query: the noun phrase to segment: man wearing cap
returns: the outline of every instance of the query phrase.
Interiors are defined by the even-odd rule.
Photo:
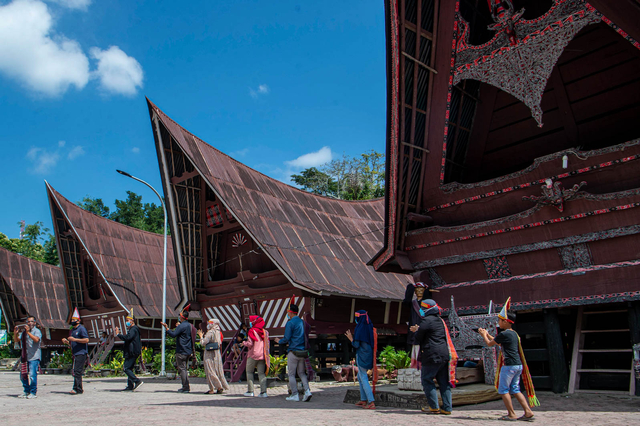
[[[286,325],[284,337],[278,341],[279,345],[288,344],[287,364],[288,368],[289,384],[291,395],[285,399],[288,401],[301,401],[305,402],[310,400],[312,396],[309,386],[307,376],[305,370],[305,360],[308,356],[308,352],[306,349],[304,323],[301,318],[298,317],[299,307],[293,303],[291,303],[287,312],[289,319]],[[301,380],[305,391],[304,397],[300,400],[296,379],[296,371]]]
[[[188,377],[188,361],[194,350],[195,334],[195,330],[191,324],[188,321],[189,312],[187,306],[180,314],[180,324],[173,330],[169,330],[167,323],[161,323],[165,328],[168,335],[176,339],[176,365],[182,381],[182,388],[177,391],[183,393],[190,392],[190,385]]]
[[[81,319],[77,308],[75,308],[71,321],[72,329],[68,338],[62,339],[62,342],[67,345],[71,346],[73,357],[73,370],[74,383],[73,388],[69,393],[72,395],[83,394],[82,378],[88,354],[88,348],[89,336],[87,330],[81,323]]]
[[[117,337],[124,341],[124,357],[125,359],[123,369],[128,378],[127,383],[127,387],[122,391],[133,391],[140,387],[143,383],[135,374],[134,369],[137,360],[141,353],[141,342],[139,329],[135,323],[132,311],[127,317],[125,325],[129,327],[126,336],[120,333],[119,327],[115,327],[115,333]]]

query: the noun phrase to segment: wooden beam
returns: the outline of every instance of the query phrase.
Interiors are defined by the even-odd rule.
[[[175,185],[186,180],[194,177],[198,175],[199,174],[197,170],[193,170],[195,171],[183,173],[181,176],[171,178],[171,183]]]
[[[545,328],[545,334],[549,361],[549,365],[552,382],[551,381],[553,393],[563,393],[567,392],[569,379],[564,352],[564,348],[557,309],[545,309],[543,312],[543,317]]]
[[[629,303],[628,319],[630,331],[631,343],[636,344],[640,343],[640,302],[636,301]],[[640,396],[640,378],[636,377],[633,373],[632,376],[630,386],[630,393],[632,393],[636,396]]]
[[[437,71],[433,68],[427,65],[419,60],[415,58],[411,55],[405,52],[402,52],[402,55],[412,60],[419,65],[423,67],[429,71],[435,74],[437,74]],[[418,42],[415,43],[418,45]]]
[[[562,77],[556,64],[551,74],[550,79],[554,89],[553,92],[555,95],[557,103],[561,113],[561,117],[565,133],[568,140],[572,146],[576,146],[578,143],[579,135],[576,123]]]
[[[582,356],[579,350],[582,349],[582,344],[584,340],[584,335],[582,332],[583,308],[581,305],[578,309],[572,354],[572,359],[570,367],[570,372],[568,393],[573,394],[579,386],[578,382],[580,375],[578,370],[582,360]]]

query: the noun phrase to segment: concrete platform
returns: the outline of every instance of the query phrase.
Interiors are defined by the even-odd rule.
[[[427,405],[427,401],[423,392],[407,391],[398,390],[397,385],[383,385],[376,388],[375,400],[376,406],[412,409],[418,410]],[[485,384],[470,384],[461,386],[452,389],[452,398],[453,406],[458,406],[475,404],[502,399],[493,386]],[[354,404],[360,400],[360,394],[359,389],[351,389],[347,390],[343,403]]]

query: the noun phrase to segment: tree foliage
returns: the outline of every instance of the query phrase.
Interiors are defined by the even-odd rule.
[[[384,183],[385,173],[384,154],[371,150],[354,158],[344,155],[340,158],[325,164],[318,169],[314,167],[309,168],[291,176],[292,181],[303,189],[316,194],[347,200],[365,200],[384,196]]]
[[[127,191],[127,198],[124,200],[115,199],[115,209],[112,213],[101,198],[94,198],[87,196],[77,203],[82,208],[99,216],[110,219],[128,226],[151,232],[163,234],[164,230],[164,213],[161,205],[157,205],[154,203],[142,203],[142,197],[131,191]]]
[[[76,204],[85,210],[105,218],[110,218],[110,210],[108,206],[106,206],[101,198],[91,198],[88,194],[80,201]]]
[[[0,232],[0,247],[3,247],[11,251],[32,259],[54,265],[59,265],[58,256],[55,241],[55,237],[49,233],[50,230],[44,226],[42,222],[38,221],[33,224],[26,225],[21,238],[9,238],[4,234]],[[23,225],[19,221],[18,226]]]

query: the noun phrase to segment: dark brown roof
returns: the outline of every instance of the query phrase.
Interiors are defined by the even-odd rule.
[[[47,183],[47,189],[52,200],[64,214],[76,235],[93,259],[96,267],[106,280],[108,285],[125,309],[133,308],[136,316],[162,317],[163,235],[144,231],[121,224],[86,211],[62,196]],[[167,317],[175,317],[179,314],[174,309],[180,301],[171,238],[169,236],[167,246]]]
[[[399,299],[403,297],[407,277],[403,275],[377,273],[365,263],[382,247],[384,204],[382,199],[363,201],[345,201],[320,196],[303,191],[266,176],[231,158],[188,132],[149,102],[151,116],[155,112],[170,134],[221,200],[225,206],[279,267],[294,285],[316,292],[385,299]]]
[[[55,266],[33,260],[17,254],[0,247],[0,276],[18,300],[26,310],[28,314],[36,317],[39,323],[48,328],[67,328],[67,320],[70,313],[62,270]]]

